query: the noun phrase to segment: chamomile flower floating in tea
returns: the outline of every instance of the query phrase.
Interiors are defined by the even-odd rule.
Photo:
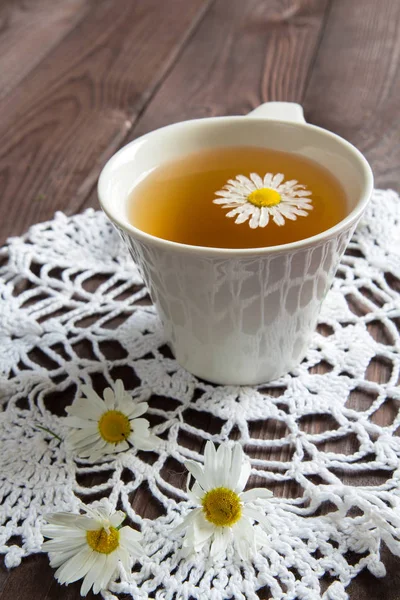
[[[66,440],[68,446],[79,456],[94,461],[103,456],[124,451],[133,446],[138,449],[148,451],[152,450],[160,444],[162,440],[149,432],[149,420],[140,417],[147,411],[149,405],[145,402],[135,403],[130,394],[125,391],[122,380],[116,380],[115,389],[106,388],[103,393],[104,399],[100,398],[96,392],[88,385],[81,386],[86,398],[78,398],[66,410],[69,415],[64,422],[73,429]]]
[[[138,229],[161,239],[190,245],[228,249],[263,248],[277,246],[310,238],[334,226],[348,214],[348,201],[341,182],[323,166],[295,152],[284,152],[266,148],[247,146],[232,146],[204,149],[159,165],[134,187],[127,199],[127,214],[129,222]],[[236,225],[246,222],[243,226]]]
[[[236,217],[235,223],[239,224],[249,221],[249,226],[254,229],[258,227],[266,227],[271,219],[279,226],[283,226],[286,218],[293,221],[299,216],[307,216],[309,211],[313,208],[311,204],[311,192],[306,190],[304,185],[300,184],[294,179],[284,182],[284,175],[280,173],[276,174],[267,173],[263,178],[255,173],[251,173],[249,178],[239,174],[235,179],[230,179],[224,187],[215,194],[221,198],[214,199],[213,202],[220,205],[224,208],[232,208],[230,212],[226,213],[226,217]]]
[[[143,556],[143,549],[140,544],[141,534],[128,526],[120,527],[126,516],[122,511],[112,512],[105,504],[95,509],[82,505],[82,509],[87,514],[55,513],[46,516],[47,524],[43,526],[42,531],[43,536],[49,539],[43,543],[42,549],[49,554],[50,564],[53,568],[57,568],[55,575],[60,584],[69,584],[83,578],[80,595],[85,596],[92,587],[95,594],[107,588],[121,562],[126,572],[130,573],[133,560]]]
[[[265,488],[257,488],[243,492],[250,474],[251,466],[238,442],[232,447],[222,443],[216,451],[213,442],[207,442],[204,455],[204,466],[190,460],[184,463],[190,473],[196,480],[192,488],[187,490],[189,498],[196,507],[186,517],[177,530],[186,530],[183,547],[188,553],[201,551],[204,547],[208,547],[210,554],[213,558],[220,558],[224,556],[229,545],[232,545],[242,560],[247,560],[255,553],[258,547],[266,542],[266,532],[269,526],[261,507],[253,503],[262,498],[270,498],[273,494]]]

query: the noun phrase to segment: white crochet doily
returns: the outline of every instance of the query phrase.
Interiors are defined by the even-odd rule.
[[[91,211],[70,218],[58,212],[53,221],[33,226],[24,237],[11,239],[0,251],[0,478],[0,548],[9,567],[18,565],[22,557],[40,551],[42,514],[52,511],[77,511],[79,497],[88,503],[105,497],[124,510],[143,532],[147,557],[131,574],[123,573],[105,597],[126,593],[138,600],[153,598],[167,600],[254,600],[258,598],[344,600],[346,587],[364,566],[377,577],[386,574],[379,555],[383,543],[395,554],[400,554],[399,383],[400,251],[400,201],[393,191],[376,191],[365,217],[354,236],[323,306],[318,329],[306,358],[298,369],[272,384],[254,387],[217,387],[195,378],[177,365],[167,347],[155,313],[136,268],[103,213]],[[238,438],[252,462],[252,485],[268,485],[275,494],[268,507],[271,526],[270,543],[251,564],[240,564],[230,557],[222,564],[212,564],[203,555],[184,561],[179,553],[179,539],[171,530],[187,512],[185,459],[200,460],[207,439],[217,442]],[[165,444],[156,452],[146,453],[133,450],[95,465],[66,456],[63,440],[66,433],[64,408],[79,394],[82,383],[91,384],[99,392],[120,377],[132,395],[149,401],[148,419]],[[324,374],[316,374],[316,364],[324,367]],[[46,432],[51,429],[60,439]]]

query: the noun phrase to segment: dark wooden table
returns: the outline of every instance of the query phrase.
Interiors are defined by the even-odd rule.
[[[97,203],[96,182],[102,165],[120,146],[143,133],[163,125],[195,117],[244,114],[266,100],[287,100],[302,103],[307,121],[334,131],[358,146],[371,162],[378,187],[400,189],[400,0],[0,0],[0,238],[3,243],[8,236],[21,234],[33,223],[51,218],[57,209],[71,215]],[[0,570],[0,600],[25,600],[78,599],[80,584],[60,588],[44,554],[28,558],[15,571]],[[348,589],[352,600],[400,599],[399,574],[400,560],[385,553],[388,576],[381,581],[364,572]],[[384,366],[376,364],[370,376],[378,381]]]

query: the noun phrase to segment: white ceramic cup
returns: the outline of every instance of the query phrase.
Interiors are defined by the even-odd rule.
[[[303,358],[316,325],[321,304],[331,284],[336,268],[356,225],[368,203],[373,189],[373,176],[368,162],[356,148],[339,136],[305,122],[301,105],[273,101],[262,105],[246,116],[207,118],[173,124],[140,137],[119,150],[106,164],[99,178],[98,191],[101,206],[121,234],[140,269],[162,321],[166,335],[178,362],[190,372],[211,382],[223,384],[256,384],[273,380],[295,367]],[[315,236],[296,242],[273,247],[250,249],[228,249],[191,246],[157,238],[138,229],[128,221],[127,199],[134,186],[155,167],[194,152],[215,147],[246,146],[262,147],[295,153],[313,160],[333,173],[343,185],[349,204],[346,217],[335,226]]]

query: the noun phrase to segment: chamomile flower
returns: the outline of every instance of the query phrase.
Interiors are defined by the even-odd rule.
[[[135,403],[129,393],[125,392],[122,380],[117,380],[114,391],[110,388],[106,388],[103,393],[104,399],[100,398],[94,390],[88,385],[83,385],[82,389],[86,397],[75,400],[71,406],[65,409],[70,416],[65,419],[65,423],[73,429],[66,438],[67,445],[79,456],[94,461],[102,456],[121,452],[129,449],[130,445],[140,450],[152,450],[161,443],[161,439],[149,432],[149,420],[140,417],[148,410],[147,402]]]
[[[186,517],[177,530],[186,530],[183,548],[189,553],[198,552],[207,547],[212,558],[221,558],[225,556],[228,546],[232,545],[242,560],[247,560],[255,553],[258,547],[266,543],[268,539],[266,533],[269,529],[269,524],[261,507],[257,507],[256,503],[259,499],[272,497],[272,493],[263,487],[244,491],[251,469],[249,461],[245,458],[241,445],[237,443],[232,447],[222,443],[217,450],[212,442],[207,442],[204,455],[204,466],[194,461],[189,460],[185,464],[190,473],[196,480],[192,488],[187,489],[188,497],[196,506]],[[259,525],[253,523],[258,521]]]
[[[50,564],[53,568],[57,568],[55,575],[60,584],[69,584],[83,578],[80,595],[85,596],[92,587],[95,594],[107,588],[114,575],[120,562],[127,573],[131,572],[132,560],[143,556],[143,549],[140,544],[141,534],[128,526],[120,527],[126,515],[121,511],[112,512],[105,504],[95,509],[82,505],[82,509],[87,514],[55,513],[46,516],[47,524],[42,527],[42,535],[49,539],[43,543],[42,549],[49,554]]]
[[[311,204],[311,192],[306,190],[304,185],[299,184],[297,180],[291,180],[284,182],[284,175],[280,173],[276,174],[267,173],[263,178],[255,173],[251,173],[249,178],[239,174],[235,179],[230,179],[224,187],[215,194],[221,198],[214,199],[213,202],[231,210],[225,216],[235,218],[235,223],[239,224],[248,221],[251,228],[263,227],[267,226],[271,218],[279,226],[285,225],[285,219],[296,220],[298,216],[307,216],[309,211],[313,208]]]

